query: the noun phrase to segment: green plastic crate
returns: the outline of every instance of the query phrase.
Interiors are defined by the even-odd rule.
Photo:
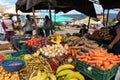
[[[111,69],[107,70],[101,70],[95,67],[91,66],[88,64],[84,62],[82,62],[78,60],[76,60],[76,70],[77,70],[82,73],[86,76],[94,80],[109,80],[114,76],[116,75],[119,65],[118,64]]]

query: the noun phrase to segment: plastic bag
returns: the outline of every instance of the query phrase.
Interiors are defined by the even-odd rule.
[[[119,66],[117,73],[115,77],[115,80],[120,80],[120,68]]]

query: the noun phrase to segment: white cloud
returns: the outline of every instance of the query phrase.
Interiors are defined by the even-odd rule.
[[[17,0],[0,0],[0,7],[5,8],[9,8],[14,6]]]

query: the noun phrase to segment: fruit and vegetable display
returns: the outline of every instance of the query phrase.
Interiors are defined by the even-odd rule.
[[[120,63],[120,55],[117,55],[119,56],[112,54],[114,53],[108,53],[107,50],[100,49],[98,50],[92,50],[87,53],[84,55],[78,55],[76,56],[78,60],[83,61],[81,62],[85,62],[91,65],[100,69],[101,70],[106,70],[110,69],[117,64]]]
[[[75,57],[72,56],[68,54],[66,55],[53,57],[48,60],[50,61],[48,61],[51,66],[52,69],[55,73],[57,69],[60,65],[69,64],[75,65],[75,59],[76,61]]]
[[[70,48],[69,51],[73,48],[77,50],[75,51],[74,49],[75,53],[77,52],[79,55],[87,53],[89,50],[95,49],[99,49],[100,47],[99,46],[96,42],[83,37],[80,38],[80,37],[75,36],[71,36],[66,39],[67,43]]]
[[[112,37],[109,33],[109,29],[103,29],[99,30],[95,30],[91,36],[92,38],[102,40],[111,40],[112,38]]]
[[[57,80],[56,75],[55,77],[54,73],[41,71],[42,70],[34,70],[31,75],[30,74],[29,80]]]
[[[61,43],[62,41],[62,36],[59,34],[57,34],[50,37],[51,38],[51,42],[54,43]]]
[[[20,73],[20,78],[24,80],[28,79],[31,74],[36,70],[39,70],[45,72],[53,72],[51,68],[51,67],[47,61],[44,57],[40,56],[37,57],[29,54],[26,54],[25,57],[26,63],[24,67],[23,66],[23,70],[22,68],[19,73]],[[35,52],[34,54],[36,54]],[[26,73],[27,73],[27,74],[26,75]]]
[[[60,65],[57,70],[56,73],[57,79],[60,80],[85,80],[84,76],[78,72],[74,70],[75,68],[73,65],[69,64],[63,64],[65,65]]]
[[[46,56],[50,57],[61,56],[68,53],[67,48],[68,50],[68,45],[66,43],[64,46],[61,44],[53,44],[51,45],[47,45],[45,48],[45,46],[41,48],[40,49],[41,52]]]
[[[34,38],[30,40],[26,41],[26,43],[27,45],[36,49],[42,48],[44,46],[52,44],[51,43],[48,38],[44,38],[38,37],[40,38]]]
[[[19,75],[19,73],[17,72],[8,72],[3,69],[1,65],[0,68],[0,80],[20,80]]]

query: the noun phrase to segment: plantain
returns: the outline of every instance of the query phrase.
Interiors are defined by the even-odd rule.
[[[73,65],[69,64],[66,64],[59,66],[56,72],[57,73],[63,70],[68,69],[74,69],[75,67]]]
[[[48,76],[46,72],[43,72],[39,80],[45,80],[49,77]]]
[[[72,73],[67,75],[64,80],[76,79],[81,80],[85,80],[84,76],[78,72],[74,72]]]
[[[37,76],[35,76],[30,79],[28,80],[36,80],[37,78]]]
[[[50,79],[51,80],[57,80],[56,76],[53,74],[48,73],[48,75]]]
[[[63,70],[59,72],[58,72],[56,76],[58,77],[65,76],[73,72],[74,71],[67,69],[69,70]]]
[[[39,80],[41,76],[41,74],[42,74],[40,70],[38,70],[37,75],[37,79],[35,80]]]

